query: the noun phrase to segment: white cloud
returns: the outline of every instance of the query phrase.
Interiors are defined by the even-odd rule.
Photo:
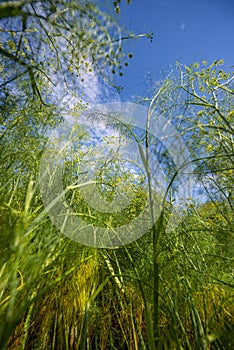
[[[86,104],[90,107],[101,103],[120,102],[120,97],[116,90],[109,84],[105,83],[94,70],[87,73],[83,72],[80,76],[74,78],[72,75],[65,78],[60,74],[55,74],[53,77],[53,81],[55,81],[55,86],[52,86],[52,90],[53,94],[57,97],[57,101],[61,107],[65,107],[68,111],[68,116],[71,109],[78,103]]]
[[[181,24],[181,30],[183,31],[185,29],[186,25],[183,21]]]

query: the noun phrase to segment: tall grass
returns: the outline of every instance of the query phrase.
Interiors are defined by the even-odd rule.
[[[230,253],[230,246],[223,239],[232,228],[231,224],[224,226],[219,208],[212,206],[212,217],[217,215],[219,219],[217,223],[211,219],[209,203],[198,208],[191,208],[183,223],[174,231],[166,234],[165,230],[171,210],[170,206],[165,200],[162,214],[151,230],[140,239],[126,246],[111,250],[85,247],[66,238],[52,225],[43,207],[38,188],[37,179],[24,173],[15,172],[12,178],[1,182],[0,201],[0,329],[0,350],[37,349],[102,349],[140,349],[180,349],[225,350],[234,348],[233,336],[234,330],[233,258]],[[140,193],[136,200],[136,208],[128,213],[130,220],[136,216],[144,203],[144,196]],[[77,209],[88,213],[87,207],[80,201]],[[225,223],[234,222],[229,211]],[[108,220],[108,215],[98,216],[98,221]],[[127,218],[116,217],[117,226]]]
[[[198,219],[196,212],[188,217],[182,226],[168,236],[164,234],[167,218],[167,210],[165,214],[165,220],[160,222],[161,238],[157,253],[158,274],[159,288],[155,289],[154,248],[152,242],[152,231],[136,242],[116,250],[85,248],[63,236],[52,226],[48,218],[44,215],[39,216],[42,207],[36,182],[30,178],[23,196],[20,181],[16,178],[12,183],[12,188],[7,192],[5,187],[1,200],[1,254],[0,345],[0,349],[155,349],[231,349],[233,345],[233,285],[230,273],[233,259],[215,254],[217,242],[213,235],[208,236],[203,227],[196,224]],[[155,346],[155,307],[157,311],[157,346]],[[157,295],[157,305],[155,306],[155,292]]]

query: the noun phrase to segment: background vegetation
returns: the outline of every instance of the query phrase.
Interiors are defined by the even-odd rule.
[[[98,249],[79,245],[61,234],[51,223],[44,209],[38,186],[38,174],[41,156],[50,131],[61,122],[63,113],[77,117],[86,106],[82,100],[70,109],[52,94],[53,87],[61,78],[67,90],[79,95],[73,86],[93,70],[112,85],[113,70],[120,73],[132,54],[122,52],[121,41],[116,35],[118,28],[115,22],[92,3],[84,1],[47,0],[43,1],[21,0],[0,3],[1,34],[0,57],[1,78],[0,83],[0,134],[1,160],[0,187],[0,349],[168,349],[232,349],[234,328],[233,277],[233,240],[234,126],[233,73],[222,69],[223,61],[195,63],[189,67],[177,64],[174,71],[164,80],[150,83],[148,94],[137,101],[153,109],[156,115],[173,116],[173,122],[183,137],[192,155],[197,185],[194,203],[188,209],[184,221],[172,232],[166,234],[166,225],[173,209],[175,192],[172,186],[167,196],[162,214],[151,230],[139,240],[117,249]],[[139,215],[147,194],[140,184],[134,184],[135,196],[127,211],[118,216],[104,214],[89,208],[78,191],[68,197],[74,209],[92,223],[116,227]],[[173,178],[175,170],[167,150],[157,143],[158,155],[169,178]],[[106,176],[110,189],[122,180],[116,176]],[[132,181],[131,174],[122,174],[127,192]],[[79,165],[79,160],[74,158],[72,163],[66,165],[68,170]],[[122,5],[119,0],[113,3],[118,14]],[[65,171],[64,183],[69,183],[70,171]],[[106,197],[112,199],[112,192],[107,190]],[[130,39],[135,35],[126,33]],[[117,162],[117,155],[112,161]]]

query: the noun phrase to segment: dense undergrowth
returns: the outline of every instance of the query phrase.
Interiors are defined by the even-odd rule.
[[[30,0],[5,2],[0,5],[2,43],[0,47],[0,108],[0,350],[7,350],[147,350],[234,350],[234,280],[233,247],[234,207],[233,194],[234,172],[234,130],[233,73],[222,69],[223,60],[213,62],[209,67],[206,61],[188,66],[179,65],[162,81],[151,82],[150,90],[139,102],[148,108],[154,122],[162,115],[174,125],[189,149],[194,167],[194,176],[198,192],[186,211],[186,215],[177,228],[169,232],[165,230],[175,204],[177,180],[175,164],[164,146],[152,139],[154,150],[168,178],[173,180],[165,198],[162,214],[150,230],[138,240],[115,249],[87,247],[71,240],[54,227],[45,210],[39,189],[38,175],[41,157],[50,132],[67,116],[77,119],[86,106],[80,84],[75,105],[71,106],[78,83],[85,83],[85,77],[94,72],[114,87],[110,75],[121,74],[133,55],[123,53],[119,28],[110,16],[100,11],[94,3],[83,1],[44,0],[40,2]],[[126,210],[114,215],[90,209],[79,191],[67,192],[67,200],[71,200],[75,215],[83,216],[85,223],[114,229],[129,222],[140,214],[149,192],[134,183],[133,188],[134,197]],[[115,193],[114,188],[119,183],[127,193],[135,176],[130,172],[118,172],[116,165],[121,154],[113,153],[104,160],[100,157],[100,183],[109,189],[103,194],[110,202]],[[97,152],[94,147],[79,153],[73,163],[69,154],[63,186],[69,185],[80,158],[84,157],[87,163]],[[147,154],[149,135],[147,130],[139,144],[143,154]],[[131,131],[125,123],[121,128],[129,138]],[[112,161],[113,165],[106,177],[101,175]],[[53,92],[59,80],[65,84],[58,87],[58,97]],[[118,14],[120,1],[114,1],[114,8]],[[147,37],[152,41],[152,35],[139,34]],[[130,33],[129,38],[138,37]]]
[[[39,206],[35,192],[26,194],[25,210],[21,212],[7,204],[7,195],[1,208],[1,314],[1,349],[148,349],[151,335],[153,308],[153,253],[151,232],[128,246],[113,250],[89,248],[70,241],[54,228],[45,215],[29,229],[31,221],[35,220]],[[232,277],[233,258],[224,252],[230,248],[222,242],[222,252],[220,252],[220,243],[215,235],[207,232],[204,228],[208,221],[205,205],[197,212],[193,211],[186,218],[184,222],[174,233],[167,236],[163,228],[159,256],[159,337],[157,343],[157,349],[231,349],[233,345],[233,285]],[[29,186],[27,191],[34,191],[33,187]],[[217,229],[214,221],[213,230]]]

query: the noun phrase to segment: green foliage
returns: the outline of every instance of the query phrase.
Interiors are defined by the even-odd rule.
[[[122,76],[121,66],[125,59],[125,55],[122,51],[118,25],[108,14],[104,13],[92,2],[64,1],[57,0],[36,2],[31,0],[21,2],[13,1],[1,4],[2,11],[1,15],[0,32],[3,39],[0,46],[1,87],[10,87],[12,82],[19,78],[29,82],[31,86],[31,93],[38,96],[45,103],[43,96],[44,91],[38,82],[38,77],[44,78],[47,85],[55,84],[59,80],[64,81],[67,87],[74,90],[78,80],[85,80],[84,76],[94,71],[107,81],[111,82],[110,70],[118,71]]]
[[[37,177],[40,158],[50,130],[62,120],[62,108],[58,108],[52,97],[52,78],[56,70],[61,70],[65,79],[96,69],[102,76],[108,64],[113,71],[121,73],[124,58],[119,40],[115,36],[116,24],[91,2],[53,1],[41,1],[41,8],[33,1],[14,1],[0,4],[2,41],[0,48],[1,89],[0,144],[1,149],[0,206],[0,349],[144,349],[166,349],[233,349],[233,315],[233,161],[234,157],[233,140],[233,75],[220,68],[222,61],[196,63],[189,67],[179,65],[179,80],[173,74],[159,84],[151,86],[154,98],[147,96],[144,102],[150,101],[150,108],[157,114],[170,115],[190,147],[196,169],[195,175],[206,199],[191,206],[183,223],[170,234],[166,233],[166,225],[173,209],[173,185],[166,199],[163,213],[154,227],[136,242],[114,250],[87,248],[71,241],[55,229],[46,214],[40,195]],[[139,215],[152,188],[147,192],[130,172],[122,170],[118,163],[121,154],[112,150],[104,159],[97,159],[102,166],[97,178],[100,194],[111,203],[118,184],[125,193],[133,193],[132,200],[124,211],[117,213],[103,213],[89,206],[78,189],[67,192],[67,200],[75,212],[91,224],[115,228],[129,222]],[[95,155],[95,149],[90,148],[65,159],[64,186],[70,186],[79,170],[79,157],[90,159]],[[165,148],[157,144],[164,169],[170,177],[174,174],[175,168]],[[84,106],[76,105],[71,113],[78,115]],[[116,142],[112,139],[106,139],[109,145]],[[117,13],[120,1],[114,3]]]
[[[113,4],[116,14],[119,14],[120,12],[120,8],[121,0],[117,0],[113,1]],[[131,3],[131,0],[126,0],[126,3],[129,4]]]

